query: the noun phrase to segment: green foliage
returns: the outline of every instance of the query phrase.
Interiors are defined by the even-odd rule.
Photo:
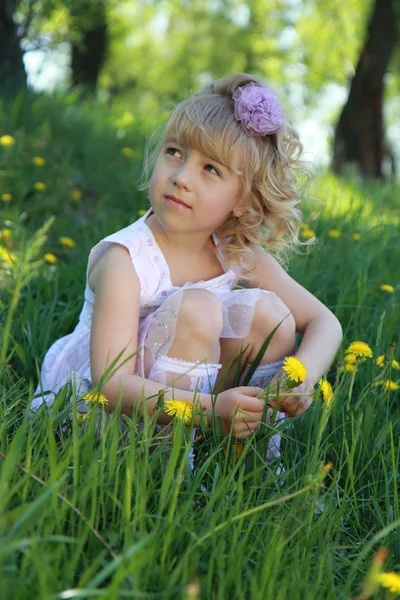
[[[172,438],[135,414],[121,427],[118,411],[109,417],[95,405],[83,423],[76,415],[77,399],[74,390],[62,389],[50,411],[42,410],[33,418],[25,411],[37,381],[37,369],[50,343],[73,330],[81,308],[88,250],[103,236],[135,220],[147,201],[133,187],[140,173],[145,135],[157,118],[141,112],[119,113],[91,102],[78,106],[72,94],[65,98],[19,97],[13,105],[0,105],[0,132],[14,137],[14,146],[0,146],[0,195],[13,194],[11,200],[1,200],[0,245],[15,255],[31,278],[21,280],[17,311],[12,308],[16,290],[7,274],[14,265],[2,265],[0,321],[3,328],[12,309],[5,363],[0,378],[0,575],[4,600],[24,598],[189,598],[189,591],[199,589],[198,597],[239,598],[347,599],[360,593],[375,550],[384,545],[389,551],[387,570],[400,570],[398,475],[400,468],[400,412],[398,391],[386,391],[376,382],[399,379],[399,370],[376,366],[375,356],[386,353],[390,342],[398,343],[393,355],[399,360],[399,336],[398,187],[389,183],[358,184],[356,178],[339,179],[322,173],[312,193],[326,204],[309,203],[306,224],[315,231],[319,242],[310,252],[292,255],[289,272],[335,312],[344,326],[344,348],[353,340],[363,340],[373,348],[375,359],[362,363],[353,375],[343,371],[343,349],[339,353],[329,375],[336,394],[329,408],[318,402],[282,431],[284,476],[264,461],[265,436],[251,439],[237,459],[233,441],[205,432],[196,444],[197,468],[193,474],[187,465],[189,431],[176,427]],[[50,216],[56,216],[50,230],[31,237]],[[60,244],[60,236],[70,236],[77,244],[73,249]],[[56,264],[36,260],[47,252],[56,255]],[[330,460],[334,465],[324,479],[319,468]],[[31,161],[36,155],[46,159],[41,167]],[[393,294],[380,289],[382,283],[394,286]],[[48,186],[42,192],[34,187],[39,180]]]
[[[70,2],[42,0],[34,3],[20,0],[18,19],[25,24],[25,40],[34,46],[55,47],[62,42],[80,43],[83,29],[94,23],[105,6],[110,42],[108,58],[103,68],[99,86],[100,92],[120,96],[127,102],[154,108],[161,103],[179,100],[189,90],[197,89],[204,82],[233,71],[254,72],[289,89],[295,84],[304,85],[306,104],[314,101],[321,88],[328,83],[346,83],[353,73],[364,38],[366,27],[373,1],[349,0],[345,5],[332,0],[294,2],[290,0],[145,0],[104,0],[100,3],[93,0],[82,0]]]

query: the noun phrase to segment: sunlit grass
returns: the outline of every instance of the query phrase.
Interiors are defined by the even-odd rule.
[[[376,592],[373,557],[380,547],[387,547],[386,563],[380,562],[379,570],[400,572],[399,506],[400,428],[399,390],[389,384],[400,383],[398,339],[400,279],[398,232],[398,188],[393,184],[360,184],[324,174],[311,192],[326,205],[313,204],[305,220],[318,239],[312,252],[292,255],[289,272],[336,313],[344,328],[344,343],[328,376],[335,394],[329,405],[320,400],[282,431],[284,476],[263,461],[270,430],[238,447],[233,439],[205,431],[196,445],[196,473],[188,469],[190,430],[177,423],[172,439],[147,418],[143,422],[134,414],[121,430],[118,413],[107,417],[95,403],[86,421],[78,417],[75,390],[61,390],[52,409],[31,418],[27,411],[44,353],[53,341],[74,329],[81,308],[88,251],[99,239],[133,221],[147,205],[145,197],[135,191],[146,130],[139,116],[88,105],[80,108],[70,99],[63,103],[42,97],[32,101],[20,98],[11,106],[0,108],[0,136],[11,135],[15,143],[0,146],[0,367],[0,499],[0,575],[3,598],[185,598],[319,599],[369,597]],[[345,350],[354,340],[368,344],[374,356],[349,360]],[[53,215],[51,229],[34,234]],[[329,472],[320,473],[326,463],[333,463]],[[150,129],[151,117],[143,120]]]

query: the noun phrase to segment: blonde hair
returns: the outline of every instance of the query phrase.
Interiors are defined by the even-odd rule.
[[[240,267],[242,280],[255,278],[252,274],[256,263],[251,245],[263,245],[273,252],[282,263],[287,256],[288,250],[304,243],[299,240],[298,233],[302,219],[300,204],[310,180],[312,172],[308,165],[300,159],[303,149],[297,132],[286,117],[284,124],[277,133],[264,136],[248,136],[234,116],[234,103],[232,97],[237,88],[252,82],[259,85],[265,85],[260,79],[252,75],[236,73],[213,82],[175,107],[155,147],[152,137],[146,149],[141,189],[148,189],[152,170],[159,154],[167,139],[174,138],[184,146],[193,148],[207,156],[231,168],[237,150],[242,156],[241,183],[241,194],[247,210],[239,219],[232,214],[217,231],[221,241],[220,249],[230,265]]]

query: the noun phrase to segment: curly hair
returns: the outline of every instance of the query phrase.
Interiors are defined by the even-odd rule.
[[[257,85],[266,85],[257,77],[249,74],[235,73],[211,83],[175,107],[155,144],[153,135],[147,146],[140,189],[148,189],[152,170],[159,154],[167,139],[174,138],[184,146],[193,148],[214,160],[231,168],[238,151],[241,158],[241,171],[234,170],[241,178],[241,194],[247,210],[239,218],[232,214],[217,231],[221,241],[220,248],[229,265],[239,267],[241,280],[252,280],[256,261],[252,247],[262,245],[275,254],[280,263],[288,256],[288,250],[300,245],[307,245],[311,242],[300,242],[298,235],[302,218],[300,205],[312,176],[312,171],[307,163],[300,159],[303,149],[298,134],[287,118],[277,133],[261,136],[248,136],[234,116],[234,103],[232,96],[237,88],[252,82]]]

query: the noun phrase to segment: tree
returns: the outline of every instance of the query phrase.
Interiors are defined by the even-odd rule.
[[[71,28],[76,33],[71,42],[71,57],[72,87],[79,86],[84,92],[93,92],[96,88],[99,75],[106,58],[108,47],[107,0],[73,0],[68,3],[71,20]]]
[[[352,80],[348,99],[338,120],[335,132],[333,168],[336,173],[342,171],[345,164],[352,163],[356,165],[361,174],[371,177],[382,178],[383,174],[382,168],[385,149],[383,122],[383,112],[384,76],[387,70],[398,36],[398,19],[393,4],[394,0],[375,0],[372,16],[368,27],[366,39]]]
[[[11,91],[13,92],[20,87],[26,87],[26,74],[23,61],[23,56],[20,44],[20,37],[18,33],[17,26],[14,20],[14,15],[16,7],[16,0],[0,0],[0,81],[2,90]]]

